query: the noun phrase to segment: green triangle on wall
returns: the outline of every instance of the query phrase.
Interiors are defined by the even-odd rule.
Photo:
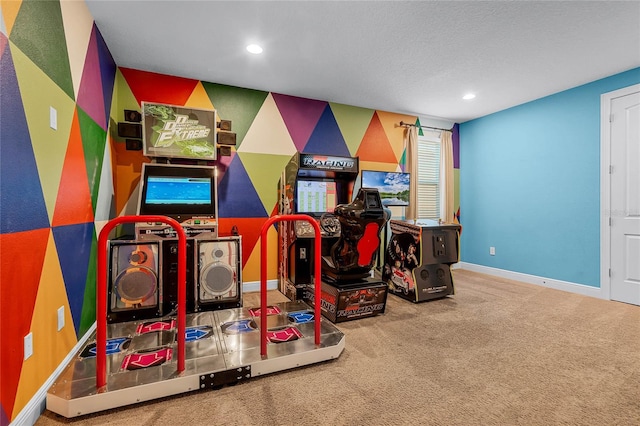
[[[9,39],[67,94],[71,99],[75,99],[72,76],[69,62],[63,20],[59,1],[45,1],[33,2],[23,1],[12,30]]]
[[[223,120],[232,120],[232,131],[236,133],[237,143],[236,148],[239,148],[251,124],[258,113],[269,92],[205,82],[201,82],[214,107],[219,118]]]
[[[87,175],[93,210],[95,214],[103,162],[107,134],[94,120],[79,107],[77,107],[78,113],[78,117],[87,171]]]

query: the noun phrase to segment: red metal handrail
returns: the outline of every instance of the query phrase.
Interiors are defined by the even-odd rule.
[[[100,232],[98,239],[97,286],[97,306],[96,319],[97,323],[96,342],[96,385],[99,390],[106,385],[106,333],[107,311],[107,290],[106,286],[108,237],[110,232],[114,227],[125,223],[148,222],[159,222],[171,225],[178,235],[178,322],[178,369],[178,373],[185,370],[185,342],[186,320],[186,235],[180,224],[172,218],[155,215],[145,215],[143,216],[122,216],[107,222]]]
[[[314,245],[315,255],[315,276],[314,323],[315,345],[320,346],[321,296],[321,233],[319,225],[311,216],[303,214],[293,214],[289,215],[277,215],[270,218],[263,224],[261,231],[261,285],[260,289],[261,295],[261,305],[260,309],[261,319],[261,356],[265,358],[267,350],[267,286],[266,282],[267,268],[266,264],[267,252],[267,240],[266,233],[273,223],[283,221],[291,221],[300,220],[309,222],[314,227],[315,233],[315,241]]]

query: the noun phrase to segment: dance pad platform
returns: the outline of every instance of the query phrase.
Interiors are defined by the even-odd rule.
[[[95,333],[59,376],[47,393],[46,409],[66,417],[73,417],[195,390],[216,388],[262,375],[338,358],[345,347],[345,336],[329,321],[321,319],[320,346],[315,345],[313,309],[301,301],[269,305],[267,315],[267,354],[263,358],[260,353],[260,308],[239,308],[190,314],[186,318],[185,351],[185,371],[177,374],[177,322],[175,318],[161,318],[111,324],[107,325],[107,385],[99,391],[96,387],[96,346]]]

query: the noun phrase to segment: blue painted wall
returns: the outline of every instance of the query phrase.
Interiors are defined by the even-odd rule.
[[[600,94],[640,83],[640,68],[625,72],[461,124],[460,129],[460,200],[462,232],[461,241],[461,261],[469,263],[596,287],[600,285]],[[489,255],[489,246],[496,247],[496,256]]]

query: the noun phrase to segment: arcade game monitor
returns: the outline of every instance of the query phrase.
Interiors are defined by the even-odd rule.
[[[170,217],[181,223],[195,217],[215,218],[217,209],[216,186],[216,167],[148,163],[144,163],[141,176],[139,198],[137,211],[139,215],[162,215]]]

